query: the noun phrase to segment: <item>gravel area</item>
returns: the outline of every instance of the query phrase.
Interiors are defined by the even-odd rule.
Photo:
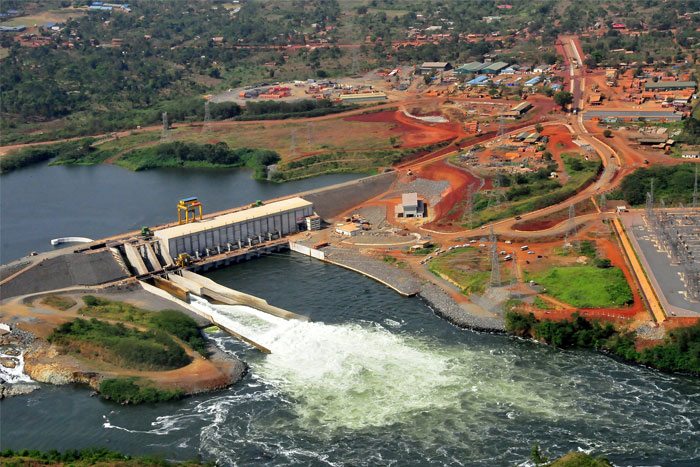
[[[373,230],[382,229],[390,227],[390,225],[386,219],[386,206],[368,206],[358,209],[356,212],[370,223]]]
[[[395,187],[395,192],[391,193],[388,197],[394,197],[401,193],[406,193],[415,192],[426,200],[430,206],[434,206],[440,201],[442,192],[449,187],[449,183],[446,181],[436,181],[427,179],[418,178],[408,183],[398,182]]]
[[[451,296],[438,286],[429,282],[423,283],[410,272],[379,260],[359,255],[356,251],[333,247],[323,248],[328,261],[351,268],[390,285],[394,289],[405,295],[418,295],[427,302],[432,310],[439,316],[461,328],[465,328],[484,331],[504,331],[504,324],[502,319],[482,315],[483,311],[468,311],[470,303],[463,306],[454,301]]]
[[[453,300],[446,292],[436,285],[431,283],[425,283],[422,288],[419,295],[425,300],[437,315],[445,319],[458,327],[463,328],[486,331],[505,331],[504,324],[502,320],[481,315],[468,311]]]
[[[327,260],[334,263],[354,269],[379,281],[387,284],[404,295],[415,295],[421,291],[421,282],[407,271],[379,260],[359,255],[356,251],[333,247],[328,247],[323,249]]]

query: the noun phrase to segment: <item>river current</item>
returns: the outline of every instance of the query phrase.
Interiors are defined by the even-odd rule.
[[[700,380],[682,376],[670,376],[642,367],[626,365],[601,354],[585,351],[561,351],[529,341],[504,336],[460,330],[434,315],[427,304],[416,298],[406,298],[358,274],[287,252],[216,271],[207,276],[224,285],[260,296],[273,304],[310,317],[310,323],[284,321],[240,307],[218,306],[213,309],[244,326],[273,351],[266,356],[222,334],[213,335],[217,345],[249,362],[250,372],[242,382],[227,390],[154,406],[124,407],[89,397],[88,389],[44,386],[32,394],[0,401],[0,447],[54,449],[102,446],[134,454],[156,453],[172,459],[190,459],[197,456],[229,465],[508,465],[526,462],[531,446],[537,442],[552,456],[579,449],[608,456],[617,465],[695,466],[700,463]],[[101,200],[100,183],[94,181],[82,195],[83,211],[98,212]],[[25,248],[39,249],[33,243],[1,240],[7,257],[20,256]],[[181,185],[174,198],[204,191],[180,172]],[[21,205],[24,201],[2,187],[3,220],[8,200]],[[72,234],[90,235],[88,222]],[[34,221],[35,229],[49,225],[51,218]],[[113,214],[127,218],[132,211],[120,212],[116,206]],[[41,189],[50,194],[52,179]],[[170,206],[170,199],[151,203]]]

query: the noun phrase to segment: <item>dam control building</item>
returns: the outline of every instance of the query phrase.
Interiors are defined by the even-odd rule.
[[[179,225],[155,231],[153,236],[160,241],[163,251],[172,258],[184,253],[196,257],[207,255],[211,252],[240,248],[285,236],[308,228],[306,219],[314,215],[313,204],[299,197],[295,197],[226,214],[196,222]]]

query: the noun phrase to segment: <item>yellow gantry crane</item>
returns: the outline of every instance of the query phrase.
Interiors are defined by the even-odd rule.
[[[197,210],[200,222],[202,220],[203,212],[202,204],[198,201],[197,197],[190,197],[179,200],[177,207],[178,215],[178,224],[184,224],[197,221]]]

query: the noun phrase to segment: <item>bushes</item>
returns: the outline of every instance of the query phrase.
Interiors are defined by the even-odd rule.
[[[154,326],[175,336],[185,342],[193,349],[203,355],[207,355],[206,344],[200,333],[196,322],[188,316],[176,310],[163,310],[153,315],[151,321]]]
[[[191,359],[185,352],[169,335],[162,331],[152,331],[144,332],[136,329],[128,328],[121,323],[113,324],[101,321],[94,318],[88,321],[78,318],[56,328],[48,338],[49,342],[62,346],[68,351],[79,353],[87,346],[90,351],[106,362],[117,365],[140,370],[162,370],[179,368],[190,363]]]
[[[266,166],[278,162],[281,157],[275,152],[270,150],[247,148],[238,148],[232,149],[224,142],[213,144],[201,144],[178,141],[135,150],[126,154],[118,160],[118,164],[135,171],[165,167],[249,167],[255,171],[255,178],[260,179],[266,177]]]
[[[74,141],[26,148],[10,154],[4,157],[0,158],[0,173],[6,173],[30,165],[51,160],[55,158],[57,163],[68,163],[66,161],[87,158],[96,150],[90,146],[95,140],[90,138],[86,138],[79,141]]]
[[[205,356],[209,354],[206,349],[206,343],[202,337],[197,324],[194,320],[180,311],[172,310],[164,310],[157,312],[147,311],[123,302],[112,301],[90,295],[84,295],[83,300],[87,306],[79,311],[83,314],[94,317],[135,323],[166,332],[180,339],[196,351]]]
[[[183,395],[182,391],[174,390],[163,390],[150,386],[139,386],[136,382],[136,378],[113,378],[103,380],[100,385],[99,390],[100,394],[106,399],[114,401],[123,404],[155,403],[180,399]]]
[[[131,458],[120,453],[103,448],[89,448],[80,450],[70,449],[61,453],[55,450],[46,451],[30,450],[19,450],[5,449],[0,452],[0,458],[24,458],[51,463],[69,463],[81,462],[87,465],[91,465],[100,462],[110,462],[131,460]],[[25,465],[23,462],[17,465]]]
[[[667,372],[684,372],[700,376],[700,322],[690,327],[681,328],[671,331],[663,343],[638,352],[635,347],[634,334],[616,331],[610,323],[602,324],[596,321],[590,321],[574,312],[570,321],[537,320],[533,313],[525,314],[507,310],[505,316],[505,326],[507,332],[520,336],[530,336],[560,348],[588,348],[605,350],[625,360],[642,364]]]

